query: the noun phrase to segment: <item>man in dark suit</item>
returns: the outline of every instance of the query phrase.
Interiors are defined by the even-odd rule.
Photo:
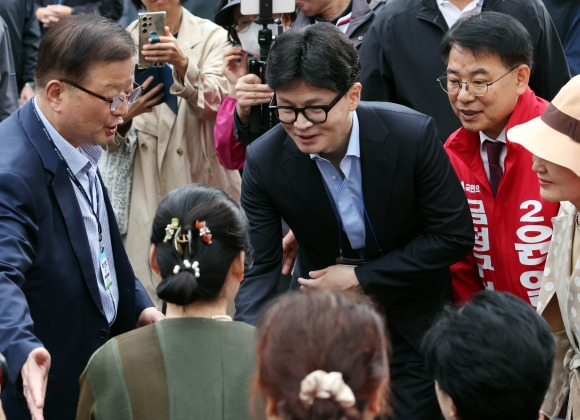
[[[255,264],[247,274],[236,299],[237,319],[254,324],[266,304],[275,294],[282,265],[280,216],[288,223],[298,242],[297,264],[290,288],[360,289],[385,311],[394,351],[391,366],[395,419],[437,419],[440,415],[431,378],[426,372],[418,349],[420,340],[435,314],[452,297],[449,266],[469,253],[474,242],[470,213],[460,184],[441,145],[432,119],[402,106],[384,103],[361,103],[360,65],[356,49],[345,35],[331,24],[322,23],[297,31],[290,31],[279,37],[270,53],[267,70],[268,83],[275,93],[271,106],[281,123],[248,147],[242,186],[242,204],[249,218]]]
[[[0,307],[0,351],[8,360],[11,383],[1,397],[8,418],[16,419],[37,418],[74,420],[78,398],[78,379],[92,353],[110,337],[162,318],[135,277],[126,255],[108,198],[97,169],[101,148],[113,140],[117,127],[140,92],[140,88],[133,90],[133,58],[135,47],[130,35],[120,26],[100,16],[81,14],[62,19],[41,41],[36,72],[36,97],[0,124]]]

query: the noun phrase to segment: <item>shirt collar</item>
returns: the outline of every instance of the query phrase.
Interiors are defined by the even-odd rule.
[[[479,133],[480,142],[482,149],[484,146],[484,142],[487,140],[494,142],[500,142],[506,144],[506,129],[504,126],[504,128],[500,133],[497,138],[498,139],[493,139],[484,134],[481,130]]]
[[[482,7],[483,3],[483,0],[472,0],[472,2],[465,6],[464,10],[468,9],[475,6]],[[457,7],[448,0],[437,0],[437,4],[439,8],[449,6]]]
[[[75,176],[86,167],[89,169],[96,168],[99,159],[102,153],[102,149],[100,146],[84,144],[80,146],[78,150],[67,141],[54,127],[42,112],[36,101],[36,97],[33,97],[33,104],[39,116],[49,135],[60,152],[68,165]]]
[[[338,16],[335,18],[331,20],[327,20],[323,18],[319,15],[316,15],[311,18],[311,23],[318,22],[329,22],[337,26],[337,22],[342,18],[348,15],[352,12],[352,0],[351,0],[349,4],[345,10]],[[346,22],[341,22],[344,23]]]

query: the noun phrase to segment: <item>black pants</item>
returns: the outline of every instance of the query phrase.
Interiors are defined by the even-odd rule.
[[[393,413],[388,420],[442,420],[442,415],[437,400],[435,391],[434,380],[426,371],[423,358],[416,349],[409,344],[396,330],[390,327],[389,331],[392,348],[392,353],[390,366],[391,386],[391,394],[389,402],[393,410]]]

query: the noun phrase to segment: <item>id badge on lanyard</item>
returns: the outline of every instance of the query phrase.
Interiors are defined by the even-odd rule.
[[[105,249],[104,247],[99,247],[99,253],[98,257],[99,261],[99,264],[101,271],[106,291],[112,286],[112,278],[110,272]]]

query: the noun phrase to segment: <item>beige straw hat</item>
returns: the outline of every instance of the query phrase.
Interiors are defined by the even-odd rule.
[[[509,129],[507,137],[511,142],[519,143],[533,154],[543,159],[567,168],[573,171],[576,175],[580,176],[580,74],[570,80],[559,92],[541,116]]]

